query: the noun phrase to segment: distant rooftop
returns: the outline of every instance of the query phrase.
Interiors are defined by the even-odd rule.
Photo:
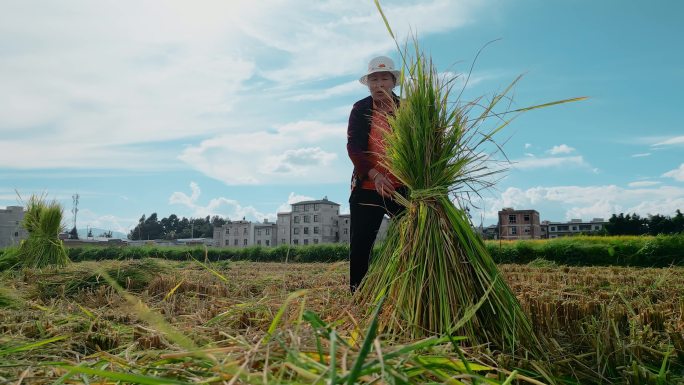
[[[302,201],[294,203],[292,203],[292,206],[306,204],[330,204],[340,206],[339,204],[328,200],[327,196],[320,200]]]

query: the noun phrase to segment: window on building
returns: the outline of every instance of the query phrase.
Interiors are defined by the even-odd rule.
[[[577,231],[577,226],[572,226],[572,231]]]
[[[304,216],[304,223],[310,223],[311,217],[309,215],[305,215],[307,216]]]
[[[348,224],[348,219],[345,219],[344,223],[345,221],[345,224]]]
[[[557,227],[558,231],[569,231],[569,226],[565,225],[563,226],[559,226]]]
[[[303,233],[305,234],[309,234],[309,227],[304,227],[303,230],[304,230]]]
[[[298,223],[300,222],[300,218],[299,216],[295,216],[294,219],[294,223]]]
[[[333,234],[333,230],[334,229],[330,228],[330,233],[331,237]]]
[[[530,222],[530,215],[528,214],[524,214],[523,217],[524,222]]]
[[[304,245],[308,245],[309,243],[309,239],[304,239],[303,241]]]
[[[261,229],[258,229],[257,231],[257,235],[261,235]]]
[[[510,235],[517,235],[517,228],[515,227],[511,227],[510,230]]]
[[[282,238],[284,239],[281,239],[281,244],[285,244],[286,243],[286,239]]]
[[[526,227],[524,230],[525,235],[526,234],[529,234],[531,230],[529,230],[531,229]]]
[[[344,228],[343,233],[343,234],[347,235],[345,234],[348,234],[348,229],[346,228]]]
[[[516,215],[512,214],[510,214],[508,220],[509,218],[509,223],[517,223],[517,220]]]
[[[313,217],[314,222],[319,222],[319,215],[314,215],[314,219]]]
[[[243,228],[243,234],[247,234],[248,233],[248,229],[246,228],[247,227]]]
[[[294,228],[293,230],[293,234],[299,234],[299,228]]]
[[[601,228],[602,227],[598,225],[594,225],[594,230],[600,230]]]
[[[321,205],[318,204],[314,204],[314,211],[318,211],[319,210],[319,206]]]
[[[266,228],[265,230],[265,234],[268,235],[270,235],[270,228]]]
[[[237,246],[238,244],[238,239],[235,239],[234,242],[234,246]]]
[[[319,227],[314,227],[313,229],[313,233],[315,234],[319,234]]]
[[[248,243],[248,240],[246,239],[243,240],[243,244],[245,247]]]
[[[556,231],[556,227],[555,226],[551,226],[550,229],[550,231],[554,231],[555,232]]]
[[[270,246],[270,240],[265,240],[265,244],[266,246]]]
[[[304,211],[309,211],[310,205],[304,205]]]
[[[17,233],[16,231],[14,234],[14,237],[18,237],[19,235],[18,231]]]
[[[261,240],[257,240],[257,245],[261,245]]]
[[[319,241],[316,237],[314,240],[313,238],[313,243],[316,244],[320,243],[319,242]]]
[[[298,239],[294,239],[292,242],[294,243],[292,244],[298,245],[299,244]]]
[[[225,240],[225,246],[229,246],[229,240]]]
[[[226,228],[225,234],[228,235],[230,234],[230,229],[228,228]]]

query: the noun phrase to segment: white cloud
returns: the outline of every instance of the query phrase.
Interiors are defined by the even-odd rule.
[[[355,80],[322,90],[314,92],[297,95],[291,97],[285,98],[285,100],[298,101],[311,101],[322,100],[337,96],[355,93],[366,92],[367,89],[361,83]]]
[[[514,160],[512,162],[511,168],[524,170],[544,168],[574,167],[589,167],[589,164],[584,160],[582,156],[564,157],[556,157],[538,158],[533,156],[531,157]]]
[[[238,201],[224,197],[212,198],[205,207],[197,203],[202,191],[194,181],[190,185],[192,192],[190,196],[182,192],[173,192],[169,199],[169,204],[175,204],[183,206],[190,209],[192,217],[203,217],[216,215],[229,218],[233,220],[237,220],[244,217],[253,220],[261,221],[267,219],[274,222],[277,218],[274,213],[262,213],[252,206],[242,206]]]
[[[684,136],[674,136],[676,137],[671,137],[667,139],[658,142],[652,145],[655,147],[656,146],[663,146],[680,145],[684,144]]]
[[[320,168],[329,165],[331,161],[335,159],[337,155],[333,153],[326,152],[317,147],[313,148],[301,148],[293,150],[286,150],[282,155],[268,157],[264,159],[264,163],[260,170],[263,174],[278,175],[285,175],[300,176],[304,175],[313,168]]]
[[[647,187],[654,186],[660,184],[660,182],[656,181],[635,181],[637,182],[632,182],[627,185],[630,187]]]
[[[287,65],[272,69],[262,69],[261,74],[271,80],[289,84],[344,75],[360,74],[370,56],[389,52],[394,49],[394,45],[373,3],[363,0],[335,1],[314,4],[303,9],[288,2],[274,1],[247,2],[245,8],[231,18],[231,22],[238,26],[241,32],[255,40],[258,44],[282,51],[286,56]],[[422,36],[459,27],[471,21],[476,10],[485,8],[483,2],[469,1],[432,0],[418,3],[397,2],[384,4],[383,8],[398,38],[403,39],[411,29],[419,31]]]
[[[349,176],[343,170],[344,166],[332,160],[340,158],[336,152],[344,148],[346,132],[346,124],[331,124],[313,121],[300,121],[279,126],[274,131],[258,131],[221,136],[206,140],[195,146],[190,146],[185,149],[179,158],[204,174],[229,184],[256,184],[290,182],[303,183],[311,180],[324,181],[343,181]],[[292,174],[303,178],[291,179]]]
[[[206,151],[194,151],[230,139],[261,139],[262,130],[280,120],[310,119],[316,112],[287,110],[289,116],[282,118],[283,101],[306,101],[326,99],[364,90],[356,81],[340,80],[340,85],[317,92],[316,80],[361,74],[369,57],[394,51],[394,46],[373,3],[364,0],[315,2],[304,7],[292,0],[232,1],[209,0],[196,5],[177,0],[163,3],[130,1],[98,3],[81,0],[48,4],[29,0],[2,4],[0,43],[0,106],[0,168],[165,170],[184,166],[176,161],[180,146],[189,146],[180,158],[213,177],[240,183],[256,183],[264,178],[259,173],[218,171]],[[478,0],[430,0],[417,4],[401,1],[388,1],[384,7],[398,37],[403,38],[411,27],[423,36],[450,30],[474,21],[476,11],[488,8]],[[302,145],[272,146],[266,137],[266,150],[254,153],[253,160],[266,153],[271,155],[316,146],[327,153],[336,152],[323,144],[309,141]],[[256,148],[261,142],[242,142],[240,146]],[[244,162],[244,157],[226,159]],[[231,147],[219,145],[216,150]]]
[[[639,153],[631,155],[632,158],[647,157],[651,155],[651,153]]]
[[[678,181],[684,182],[684,163],[682,163],[678,168],[667,172],[662,175],[664,177],[669,177],[674,179]]]
[[[496,222],[498,211],[505,207],[512,207],[518,209],[535,209],[540,212],[541,219],[556,221],[577,218],[587,219],[598,218],[608,219],[613,213],[637,213],[641,215],[656,214],[671,215],[677,210],[684,206],[684,188],[665,186],[654,188],[647,186],[637,186],[633,188],[623,188],[613,185],[602,186],[539,186],[524,190],[513,187],[509,187],[498,195],[475,200],[474,204],[485,209],[483,213],[486,219]]]
[[[575,149],[565,144],[560,144],[562,145],[557,145],[552,147],[551,149],[547,150],[547,154],[548,153],[552,155],[564,154],[568,154],[574,151],[575,151]]]
[[[525,143],[524,148],[527,149],[531,148],[532,146],[532,144],[530,143]]]
[[[315,200],[315,198],[309,196],[297,194],[293,192],[290,192],[287,201],[279,206],[276,213],[285,212],[291,212],[291,204],[303,201]]]
[[[79,209],[78,216],[78,227],[79,229],[88,227],[114,231],[126,234],[136,225],[139,218],[133,218],[121,217],[113,215],[101,215],[91,210],[83,208],[85,209]],[[72,217],[70,217],[68,211],[65,211],[65,218],[64,223],[67,224],[66,228],[71,229],[73,225],[72,221]],[[99,234],[94,233],[93,236],[98,236]]]

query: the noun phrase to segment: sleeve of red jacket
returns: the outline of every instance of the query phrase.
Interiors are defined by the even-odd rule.
[[[363,131],[367,129],[366,118],[363,116],[362,109],[355,103],[350,114],[347,135],[347,148],[348,154],[354,166],[357,177],[364,179],[373,166],[367,153],[367,143],[361,143],[365,140],[367,142],[368,135]]]

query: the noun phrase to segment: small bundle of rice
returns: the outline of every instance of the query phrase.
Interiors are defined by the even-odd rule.
[[[25,215],[22,224],[28,232],[28,239],[22,241],[17,251],[17,258],[22,266],[27,267],[63,266],[69,263],[70,261],[63,243],[59,238],[59,234],[63,229],[62,223],[63,211],[61,206],[55,201],[46,203],[43,197],[32,195],[28,202]]]

